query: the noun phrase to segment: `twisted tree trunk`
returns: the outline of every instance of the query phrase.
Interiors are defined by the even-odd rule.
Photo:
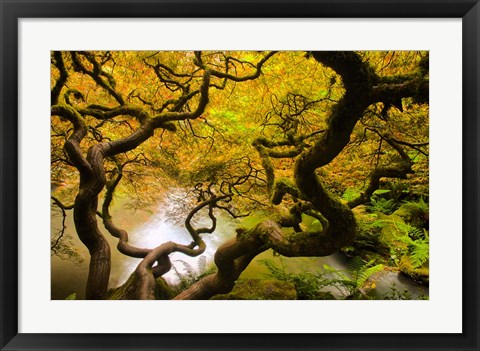
[[[268,189],[274,204],[279,204],[286,192],[309,203],[305,208],[318,213],[324,223],[322,231],[314,232],[296,232],[287,235],[282,230],[282,225],[297,228],[302,216],[294,215],[280,221],[266,220],[249,231],[240,230],[236,238],[221,246],[215,255],[215,262],[218,268],[218,272],[203,279],[174,298],[177,299],[207,299],[217,294],[229,292],[244,269],[257,254],[269,248],[285,256],[327,256],[339,251],[343,247],[351,244],[355,238],[357,227],[355,217],[350,207],[328,192],[325,188],[316,172],[317,169],[330,163],[345,147],[349,143],[351,134],[355,125],[366,109],[374,102],[383,101],[391,96],[400,97],[416,95],[423,96],[428,95],[428,80],[424,80],[425,72],[395,79],[395,85],[386,84],[374,73],[372,68],[353,52],[314,52],[310,54],[320,63],[331,68],[340,75],[346,91],[343,96],[334,107],[328,118],[327,127],[313,145],[300,153],[295,162],[294,172],[295,188],[291,185],[285,186],[285,182],[275,182],[274,171],[269,159],[267,147],[276,146],[274,142],[258,138],[253,145],[259,153],[266,171]],[[402,175],[407,170],[402,169]],[[397,80],[403,81],[400,85]]]

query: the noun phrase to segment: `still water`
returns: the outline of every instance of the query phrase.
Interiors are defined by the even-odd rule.
[[[148,211],[134,211],[123,206],[121,201],[113,208],[112,214],[116,224],[129,232],[129,243],[138,247],[153,248],[167,241],[172,241],[183,244],[191,243],[191,237],[181,221],[175,220],[172,215],[179,206],[183,206],[181,202],[169,198]],[[83,299],[88,270],[88,252],[76,236],[71,211],[69,211],[66,221],[66,234],[71,246],[76,248],[79,258],[74,260],[51,255],[51,299],[63,299],[75,292],[78,299]],[[270,259],[290,272],[302,272],[321,269],[325,264],[340,270],[346,269],[346,260],[343,256],[338,254],[326,257],[312,258],[281,258],[274,256],[271,249],[259,255],[247,268],[242,274],[241,278],[260,278],[268,276],[268,270],[260,261]],[[177,253],[171,255],[171,260],[178,273],[185,273],[186,266],[198,272],[202,268],[199,262],[204,261],[207,265],[212,264],[215,251],[224,242],[235,236],[235,229],[240,223],[221,212],[217,212],[217,230],[213,233],[202,236],[207,245],[206,251],[201,256],[205,258],[191,257]],[[111,246],[112,256],[112,266],[109,287],[117,287],[125,282],[141,260],[120,254],[116,249],[117,239],[111,236],[104,229],[104,234]],[[407,289],[413,299],[419,296],[428,296],[428,288],[417,284],[399,273],[390,272],[377,281],[376,293],[379,297],[388,292],[393,284],[399,289]],[[199,213],[194,219],[195,226],[210,226],[210,220],[206,214]],[[52,231],[56,231],[61,225],[62,217],[54,214],[52,218]],[[178,277],[174,269],[163,276],[171,283],[178,283]]]
[[[134,211],[121,204],[126,202],[121,200],[112,210],[112,215],[116,225],[126,230],[129,234],[129,243],[138,247],[153,248],[167,241],[172,241],[182,244],[187,244],[191,243],[191,237],[182,222],[173,218],[172,213],[178,212],[178,207],[183,205],[177,193],[175,197],[167,199],[154,208],[144,211],[138,210]],[[71,246],[75,248],[80,259],[62,258],[55,255],[51,255],[51,299],[64,299],[72,293],[76,293],[78,299],[83,299],[88,270],[88,251],[75,234],[72,212],[68,211],[66,221],[66,234]],[[213,262],[213,256],[216,250],[221,244],[235,235],[235,228],[238,222],[221,212],[217,212],[217,228],[214,233],[201,235],[208,247],[200,257],[190,257],[177,252],[170,256],[173,265],[179,273],[184,273],[187,265],[195,271],[200,270],[199,261],[209,264]],[[141,260],[123,255],[116,250],[117,239],[113,237],[104,229],[99,220],[99,226],[110,244],[112,256],[112,265],[109,283],[110,288],[117,287],[125,282]],[[205,212],[199,212],[193,219],[194,227],[211,227],[211,221]],[[62,217],[57,214],[53,214],[51,224],[52,232],[56,232],[61,227]],[[178,278],[174,268],[163,277],[172,283],[178,282]]]

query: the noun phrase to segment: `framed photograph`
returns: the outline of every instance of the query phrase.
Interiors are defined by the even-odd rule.
[[[157,350],[210,349],[227,350],[373,350],[478,350],[478,227],[479,1],[436,0],[419,2],[269,1],[37,1],[2,1],[1,118],[1,350],[101,350],[106,349]]]

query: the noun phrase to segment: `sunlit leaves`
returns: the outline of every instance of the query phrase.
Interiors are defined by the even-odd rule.
[[[213,164],[227,164],[229,160],[248,157],[255,169],[261,169],[261,159],[251,143],[261,135],[277,142],[296,137],[305,137],[303,147],[308,148],[319,138],[333,109],[345,92],[341,77],[303,52],[287,51],[275,53],[263,66],[259,78],[237,82],[213,75],[210,84],[209,103],[203,114],[197,119],[176,122],[176,133],[159,128],[153,136],[122,159],[127,160],[144,154],[144,163],[131,163],[125,170],[125,178],[120,186],[121,191],[146,199],[161,188],[167,189],[175,183],[187,186],[186,181],[199,174]],[[59,103],[68,103],[78,109],[100,106],[106,109],[119,106],[119,102],[108,88],[114,89],[127,105],[144,109],[152,117],[167,111],[192,111],[199,100],[198,92],[204,68],[240,77],[249,76],[255,72],[256,65],[267,53],[254,51],[206,51],[201,54],[185,51],[96,51],[87,53],[62,52],[68,79],[60,94]],[[406,180],[422,193],[428,191],[428,104],[420,104],[407,97],[394,105],[388,107],[383,101],[370,105],[355,127],[348,145],[335,160],[318,171],[329,188],[341,196],[349,187],[358,192],[365,188],[367,180],[373,169],[398,162],[398,152],[379,137],[386,134],[407,144],[402,144],[414,164],[415,173]],[[126,138],[140,127],[140,122],[131,116],[121,115],[103,120],[88,114],[83,115],[89,131],[81,145],[84,155],[93,144]],[[367,61],[379,77],[394,76],[400,77],[413,73],[420,61],[429,53],[400,51],[359,52],[362,60]],[[55,117],[52,121],[52,181],[68,183],[74,190],[77,177],[63,151],[63,144],[72,132],[70,124]],[[295,157],[272,159],[273,166],[280,177],[292,177]],[[57,82],[60,72],[52,60],[51,88]],[[110,159],[105,162],[107,176],[116,168]],[[291,145],[278,146],[279,151],[288,151]],[[254,190],[256,196],[265,191],[259,188]]]

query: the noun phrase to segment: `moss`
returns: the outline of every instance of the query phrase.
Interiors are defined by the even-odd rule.
[[[391,248],[399,248],[406,249],[406,244],[398,239],[406,234],[397,226],[405,223],[403,219],[397,215],[385,215],[378,212],[378,219],[382,222],[382,227],[379,239],[381,243]]]
[[[124,284],[119,287],[111,289],[107,292],[106,300],[129,300],[134,299],[135,291],[136,288],[135,283],[135,276],[133,273]],[[168,300],[172,298],[176,295],[164,278],[160,277],[156,279],[155,295],[155,299],[160,300]]]
[[[121,300],[130,299],[131,294],[135,284],[135,277],[133,273],[124,284],[119,287],[111,289],[108,290],[106,298],[108,300]]]
[[[382,255],[389,255],[389,247],[382,242],[381,238],[381,234],[382,228],[373,225],[377,217],[377,216],[363,214],[361,215],[356,215],[357,221],[357,234],[353,245],[356,249],[361,250],[369,250],[373,252],[378,253]]]
[[[167,281],[162,277],[160,277],[156,279],[155,298],[157,300],[168,300],[172,299],[175,295],[175,293],[172,288],[168,285]]]
[[[242,228],[251,229],[255,227],[261,222],[267,219],[269,219],[269,214],[265,213],[262,211],[256,211],[247,217],[243,219],[242,220],[240,224]]]
[[[247,237],[249,236],[251,231],[250,231],[243,227],[240,227],[236,228],[236,236],[238,239],[242,239]]]
[[[298,232],[292,231],[287,233],[285,237],[288,242],[289,246],[301,248],[316,240],[322,233],[321,231],[306,231]]]
[[[407,223],[415,227],[420,228],[428,228],[429,215],[428,210],[428,205],[424,204],[423,201],[418,203],[407,203],[402,205],[399,209],[394,212],[394,214],[400,217]],[[423,202],[424,206],[420,206]]]
[[[424,284],[429,284],[429,270],[428,263],[418,268],[414,267],[409,257],[404,255],[400,260],[398,265],[401,272],[412,278],[414,280]]]
[[[287,178],[279,178],[275,183],[273,187],[273,193],[271,198],[271,202],[276,205],[280,204],[285,194],[289,194],[295,199],[299,198],[299,193],[297,188],[295,184],[291,179]]]
[[[355,251],[355,255],[361,257],[364,261],[368,262],[373,261],[375,265],[376,264],[384,264],[382,265],[388,266],[390,262],[390,257],[388,253],[379,253],[365,249],[359,249]]]
[[[234,288],[230,293],[217,295],[211,299],[218,300],[293,300],[297,299],[297,295],[295,287],[292,283],[283,282],[275,280],[245,279],[242,279],[237,282]]]
[[[284,177],[281,178],[276,181],[276,185],[282,190],[287,192],[290,190],[295,192],[299,192],[298,191],[294,182],[292,179]]]

